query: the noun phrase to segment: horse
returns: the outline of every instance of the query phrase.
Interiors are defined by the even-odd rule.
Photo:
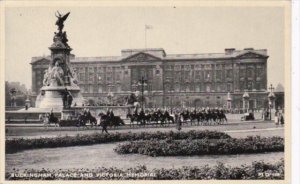
[[[82,126],[87,127],[86,122],[87,124],[86,116],[84,115],[79,115],[77,119],[77,123],[76,126],[78,127]]]
[[[50,116],[50,114],[48,113],[44,114],[40,114],[39,116],[39,120],[43,121],[44,125],[44,126],[48,126],[52,124],[53,122],[55,126],[59,126],[59,119],[53,115],[54,116]]]
[[[222,112],[218,113],[217,114],[217,118],[220,123],[224,123],[226,121],[227,123],[227,118],[225,114]]]
[[[201,117],[200,113],[198,113],[194,111],[194,113],[193,111],[190,115],[191,126],[192,124],[196,119],[198,126],[200,123]]]
[[[124,121],[118,116],[116,116],[110,117],[110,116],[103,113],[99,113],[98,115],[100,118],[100,126],[104,125],[106,124],[107,126],[114,127],[125,125]]]
[[[144,125],[145,127],[146,122],[148,118],[148,116],[146,119],[146,115],[134,114],[127,114],[127,118],[131,119],[130,120],[130,124],[134,124],[132,123],[137,122],[137,124],[142,125]]]
[[[97,119],[89,113],[85,113],[85,114],[79,116],[78,118],[78,122],[77,126],[85,126],[86,128],[86,124],[89,122],[91,125],[91,127],[96,126],[97,126]]]
[[[186,123],[187,123],[187,122],[190,118],[190,117],[189,113],[182,112],[181,114],[180,112],[180,116],[181,116],[183,121],[181,122]]]
[[[163,126],[163,123],[175,123],[174,117],[167,113],[166,115],[166,113],[162,115],[161,118],[161,123]]]

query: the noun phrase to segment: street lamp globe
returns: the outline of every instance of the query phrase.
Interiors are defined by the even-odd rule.
[[[250,97],[248,93],[249,92],[244,92],[243,96],[242,96],[244,100],[248,100]]]
[[[274,92],[270,92],[268,96],[269,100],[272,101],[275,99],[275,95]]]

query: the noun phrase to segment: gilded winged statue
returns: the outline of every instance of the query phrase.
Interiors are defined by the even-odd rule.
[[[62,16],[58,11],[55,13],[55,15],[58,19],[57,18],[56,24],[58,27],[59,32],[62,33],[62,30],[64,26],[64,22],[67,18],[69,16],[70,12],[69,12],[66,14]]]

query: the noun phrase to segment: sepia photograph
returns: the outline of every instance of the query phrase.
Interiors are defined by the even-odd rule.
[[[52,180],[249,180],[277,180],[273,182],[285,183],[290,180],[290,96],[290,23],[290,1],[251,2],[239,1],[232,2],[226,1],[171,2],[130,2],[121,4],[97,1],[76,4],[69,1],[41,3],[36,2],[18,3],[10,3],[5,1],[2,14],[4,37],[2,44],[5,48],[1,66],[4,66],[3,109],[3,148],[5,181]]]

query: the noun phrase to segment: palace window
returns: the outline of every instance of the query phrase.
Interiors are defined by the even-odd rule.
[[[221,91],[221,84],[217,84],[217,88],[216,86],[217,90],[216,88],[217,92],[219,92]]]
[[[252,68],[247,68],[247,77],[254,77],[254,73]]]
[[[244,68],[240,68],[239,73],[240,78],[245,78],[246,70]]]
[[[186,92],[190,92],[190,86],[188,85],[186,85],[186,89],[185,90]]]
[[[200,79],[201,81],[201,71],[195,71],[195,79],[199,81]]]
[[[89,81],[94,81],[94,73],[89,73]]]
[[[85,79],[85,77],[84,73],[79,73],[79,79],[80,81],[84,81]]]
[[[211,88],[210,84],[207,84],[206,87],[206,92],[211,92]]]
[[[185,70],[190,70],[191,68],[191,66],[189,65],[185,65]]]
[[[174,77],[175,81],[178,81],[179,83],[181,76],[181,72],[179,71],[180,72],[176,72]]]
[[[232,84],[231,83],[227,83],[227,90],[228,92],[232,91]]]
[[[206,71],[204,72],[205,78],[205,80],[210,80],[212,78],[211,71]]]
[[[115,90],[115,86],[108,86],[108,92],[114,92]]]
[[[102,86],[99,86],[98,88],[98,92],[101,93],[103,92]]]
[[[77,71],[80,72],[84,73],[85,72],[84,67],[78,67]]]
[[[121,80],[121,76],[119,72],[117,73],[116,74],[116,81],[120,81]]]
[[[89,93],[93,93],[93,85],[89,85],[89,90],[88,91]]]
[[[186,80],[190,80],[191,76],[191,72],[189,71],[185,71],[184,74],[184,79]]]
[[[260,67],[256,69],[257,75],[257,76],[262,77],[265,75],[265,72],[263,67],[261,65]]]
[[[216,70],[216,79],[218,80],[222,80],[222,70]]]
[[[178,92],[180,91],[180,85],[179,84],[175,84],[175,91]]]
[[[180,70],[180,67],[182,66],[178,65],[175,65],[174,68],[174,70],[178,70],[176,71]]]
[[[172,72],[170,71],[165,71],[165,78],[167,79],[171,79],[172,77]]]
[[[248,90],[252,90],[253,88],[253,82],[248,82],[247,87]]]
[[[97,76],[98,81],[101,81],[102,79],[101,73],[98,73]]]
[[[165,87],[165,91],[169,92],[170,90],[171,92],[171,88],[170,84],[166,84]]]
[[[231,70],[226,70],[226,78],[230,78],[231,79],[233,75],[233,71]]]
[[[186,86],[184,85],[180,85],[180,91],[185,91],[186,90]]]
[[[256,89],[259,90],[263,90],[264,88],[262,83],[261,82],[257,82],[256,85]]]

